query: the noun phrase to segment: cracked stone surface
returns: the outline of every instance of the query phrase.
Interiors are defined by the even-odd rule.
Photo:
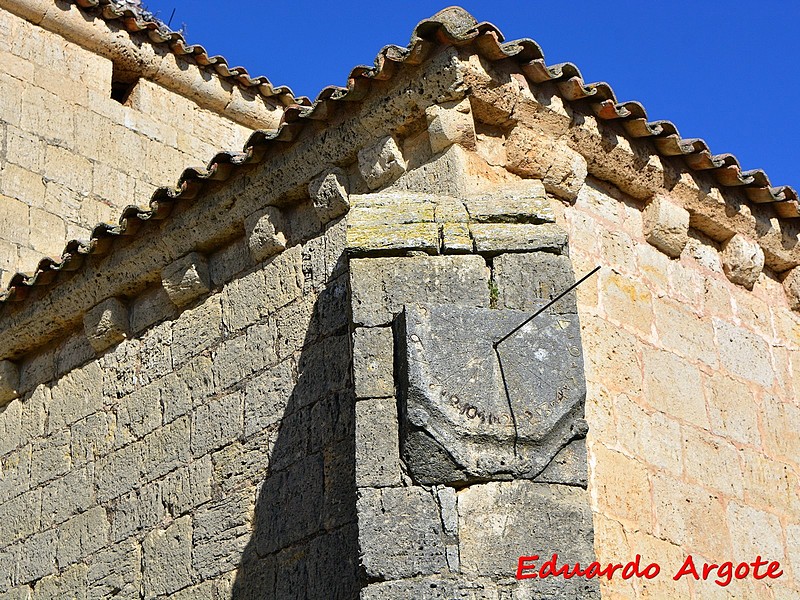
[[[585,436],[586,426],[582,419],[585,394],[582,353],[577,315],[544,312],[501,341],[536,312],[459,307],[447,305],[407,306],[399,322],[401,405],[404,410],[402,443],[404,457],[413,475],[419,482],[456,484],[489,479],[532,478],[540,473],[560,450],[572,440]]]

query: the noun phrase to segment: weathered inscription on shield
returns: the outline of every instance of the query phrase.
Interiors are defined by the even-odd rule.
[[[397,330],[400,360],[400,403],[403,410],[403,455],[414,477],[422,483],[457,483],[475,480],[536,477],[567,443],[586,434],[582,418],[585,390],[578,318],[576,314],[551,314],[546,310],[503,341],[505,336],[531,316],[531,312],[460,307],[451,305],[408,306],[400,317]]]

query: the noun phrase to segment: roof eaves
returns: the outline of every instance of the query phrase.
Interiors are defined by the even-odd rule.
[[[505,43],[501,32],[491,23],[478,23],[463,9],[450,7],[417,24],[408,47],[387,46],[377,55],[373,67],[358,66],[351,71],[346,87],[330,86],[322,90],[312,104],[288,106],[283,114],[281,126],[276,130],[254,132],[241,153],[222,152],[216,155],[205,168],[186,168],[175,188],[160,188],[153,193],[147,210],[130,205],[123,212],[118,225],[101,224],[94,228],[89,242],[72,241],[67,244],[60,260],[44,258],[31,275],[19,273],[12,278],[6,292],[0,296],[0,303],[25,300],[31,287],[51,285],[56,281],[58,273],[79,270],[87,255],[101,256],[109,252],[115,239],[133,234],[144,221],[166,219],[177,201],[194,199],[210,181],[226,181],[242,166],[260,163],[271,147],[293,141],[304,127],[315,121],[326,121],[342,104],[359,101],[366,96],[372,80],[390,79],[399,64],[420,64],[436,48],[445,45],[474,47],[477,53],[491,61],[511,60],[517,63],[521,71],[535,83],[553,83],[567,101],[586,105],[600,120],[618,122],[630,137],[651,140],[659,154],[665,157],[682,157],[689,169],[710,173],[722,188],[741,188],[752,202],[772,205],[780,219],[800,218],[800,206],[797,193],[791,186],[773,186],[762,170],[745,171],[732,154],[712,154],[703,139],[682,138],[676,126],[669,121],[648,121],[644,107],[639,102],[619,102],[608,83],[585,83],[578,68],[570,63],[546,65],[543,52],[535,41],[528,38]],[[107,6],[111,0],[73,0],[96,6]]]

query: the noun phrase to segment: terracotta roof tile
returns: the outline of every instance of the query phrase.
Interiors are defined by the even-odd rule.
[[[638,102],[619,102],[608,83],[586,83],[577,67],[570,63],[547,65],[542,50],[535,41],[528,39],[505,42],[501,32],[491,23],[478,23],[462,9],[451,7],[418,24],[408,47],[387,46],[379,52],[372,67],[359,66],[352,70],[346,87],[331,86],[322,90],[312,104],[287,106],[279,130],[254,132],[241,153],[218,153],[205,169],[193,168],[185,170],[175,188],[160,188],[153,194],[148,210],[129,205],[123,212],[118,225],[101,224],[95,227],[88,242],[70,241],[59,260],[44,258],[32,275],[15,274],[0,302],[24,300],[30,287],[51,285],[61,272],[79,270],[87,254],[102,255],[110,251],[115,239],[134,234],[143,221],[166,219],[176,201],[194,199],[209,181],[224,181],[243,165],[260,163],[268,148],[276,144],[291,142],[310,121],[327,119],[341,102],[358,101],[367,94],[371,81],[391,78],[398,64],[419,64],[439,45],[470,46],[488,60],[513,60],[534,83],[555,83],[565,99],[589,108],[601,120],[619,122],[631,137],[651,139],[661,156],[681,156],[690,169],[709,172],[722,187],[741,187],[753,203],[772,203],[778,217],[789,219],[800,217],[797,191],[788,186],[773,186],[763,170],[744,171],[735,156],[728,154],[713,154],[702,139],[682,138],[676,126],[669,121],[648,121],[644,107]],[[166,37],[160,32],[158,22],[141,20],[139,15],[127,7],[121,10],[111,4],[111,0],[73,0],[79,5],[102,10],[104,19],[121,19],[129,31],[149,30],[156,40],[168,40],[178,51],[193,54],[196,60],[205,61],[224,71],[235,72],[249,81],[246,71],[229,70],[221,57],[209,57],[200,46],[186,46],[180,34],[172,32]]]
[[[166,46],[173,54],[194,62],[199,66],[211,70],[224,79],[255,94],[280,101],[285,106],[311,104],[307,97],[295,97],[288,86],[275,86],[264,76],[252,77],[244,67],[230,67],[223,56],[210,56],[202,45],[189,45],[181,33],[171,30],[161,21],[137,3],[123,0],[66,0],[93,16],[98,17],[108,22],[114,22],[130,33],[145,33],[152,44]]]

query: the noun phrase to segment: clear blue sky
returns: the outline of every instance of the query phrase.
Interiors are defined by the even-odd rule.
[[[540,43],[548,63],[575,62],[587,81],[608,81],[620,100],[642,101],[652,119],[673,120],[684,137],[704,137],[714,153],[730,152],[737,156],[745,169],[764,168],[774,185],[789,184],[800,190],[800,117],[796,109],[800,100],[800,3],[786,1],[740,2],[671,1],[667,2],[632,1],[540,0],[479,2],[466,0],[461,4],[480,21],[490,21],[500,28],[507,40],[528,37]],[[212,54],[223,54],[233,66],[245,66],[252,75],[265,75],[276,85],[289,85],[296,94],[314,98],[325,85],[343,85],[352,66],[372,63],[376,53],[386,44],[406,45],[416,23],[443,8],[445,3],[424,0],[340,3],[336,1],[274,2],[250,0],[145,0],[146,6],[166,22],[175,8],[172,29],[184,28],[188,42],[201,44]]]

